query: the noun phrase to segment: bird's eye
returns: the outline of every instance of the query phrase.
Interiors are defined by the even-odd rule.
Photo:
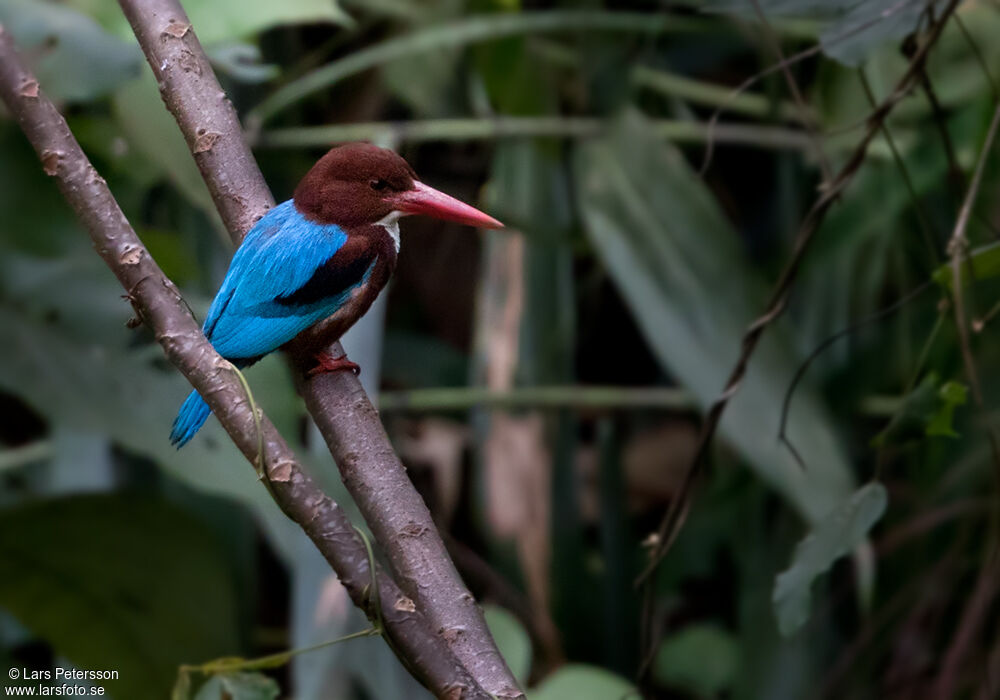
[[[370,181],[370,185],[373,190],[377,191],[381,191],[386,189],[389,187],[389,183],[383,179],[375,179]]]

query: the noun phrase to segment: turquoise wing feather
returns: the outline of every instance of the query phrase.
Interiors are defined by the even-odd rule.
[[[274,208],[253,227],[235,255],[222,286],[210,309],[204,325],[206,335],[220,354],[229,359],[252,359],[273,351],[311,325],[334,313],[346,300],[356,285],[311,304],[298,306],[278,303],[278,299],[293,294],[309,281],[319,268],[343,246],[347,239],[346,233],[336,225],[324,225],[309,221],[296,210],[292,202],[288,201]],[[357,284],[365,282],[366,274]]]

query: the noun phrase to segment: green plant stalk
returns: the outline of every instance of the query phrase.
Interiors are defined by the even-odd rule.
[[[697,104],[718,107],[725,111],[761,118],[776,115],[783,120],[800,121],[801,113],[793,103],[782,100],[774,100],[768,96],[747,92],[738,92],[737,88],[694,79],[680,74],[649,66],[637,65],[631,69],[629,77],[634,86],[654,91],[666,96],[682,99]],[[582,62],[576,50],[555,42],[539,40],[530,45],[532,52],[544,60],[562,68],[577,69]],[[810,110],[810,117],[817,120]]]
[[[380,393],[379,408],[380,412],[411,412],[464,411],[474,408],[529,409],[552,409],[565,408],[600,411],[623,410],[658,410],[683,412],[699,410],[693,396],[683,389],[665,387],[653,388],[618,387],[614,386],[588,387],[551,385],[516,388],[508,391],[496,391],[483,387],[458,387],[419,389],[407,391],[388,391]],[[858,409],[866,415],[877,416],[892,415],[901,402],[901,397],[876,395],[862,399]]]
[[[732,88],[694,79],[674,73],[643,66],[637,66],[631,70],[630,79],[635,86],[702,105],[718,107],[730,112],[761,118],[775,115],[783,120],[801,122],[801,111],[793,104],[785,100],[777,101],[763,95],[745,92],[738,93]]]
[[[385,143],[443,141],[453,142],[462,141],[539,138],[543,137],[569,139],[598,137],[609,124],[603,119],[587,117],[498,117],[485,119],[475,118],[455,118],[384,122],[369,122],[274,129],[257,134],[255,145],[260,148],[299,148],[328,147],[332,144],[362,140]],[[787,127],[744,124],[717,124],[710,133],[706,123],[674,120],[656,120],[653,126],[663,138],[682,144],[703,144],[711,139],[714,143],[780,150],[812,151],[812,146],[804,132]],[[868,157],[888,161],[892,156],[891,150],[882,138],[875,138],[870,146]],[[834,153],[850,149],[849,134],[843,133],[828,139],[828,146]]]
[[[433,50],[453,48],[515,35],[583,30],[656,34],[667,32],[693,34],[717,29],[719,25],[707,20],[662,14],[594,11],[554,10],[550,11],[509,14],[480,15],[438,25],[379,43],[332,62],[280,88],[249,112],[247,122],[252,132],[282,110],[317,91],[330,87],[343,79],[388,62]]]

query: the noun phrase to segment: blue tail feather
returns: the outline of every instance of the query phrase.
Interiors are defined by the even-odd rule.
[[[170,442],[179,449],[185,445],[198,431],[203,425],[211,413],[211,409],[197,391],[192,391],[182,405],[174,422],[170,436]]]

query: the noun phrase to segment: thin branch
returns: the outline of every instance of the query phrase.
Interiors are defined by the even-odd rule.
[[[934,688],[934,698],[953,698],[959,672],[959,666],[973,644],[981,625],[996,594],[996,583],[1000,575],[1000,513],[995,506],[991,511],[989,532],[984,551],[984,559],[972,595],[964,607],[954,638],[947,651]],[[984,398],[971,346],[970,330],[967,323],[962,286],[961,267],[967,256],[968,248],[967,228],[981,185],[986,163],[1000,128],[1000,100],[995,108],[979,158],[948,245],[952,275],[952,293],[956,325],[964,368],[977,409],[981,412],[985,411]],[[988,423],[985,428],[990,445],[997,478],[1000,486],[1000,442],[993,428]]]
[[[824,151],[818,128],[815,122],[814,114],[807,104],[792,73],[779,40],[761,6],[759,0],[749,0],[763,28],[763,33],[772,50],[778,59],[785,81],[793,100],[799,111],[802,124],[813,140],[824,182],[830,182],[832,175],[832,169]]]
[[[952,289],[956,322],[965,370],[972,388],[973,396],[978,406],[983,409],[984,401],[970,344],[969,329],[967,325],[962,288],[961,266],[966,257],[968,249],[967,227],[981,184],[986,162],[1000,126],[1000,101],[998,101],[994,111],[977,165],[955,224],[948,246],[953,280]],[[1000,455],[998,455],[998,466],[1000,466]]]
[[[833,344],[840,339],[851,334],[865,326],[883,319],[891,315],[919,296],[935,283],[932,281],[927,281],[912,290],[890,305],[838,331],[824,339],[806,358],[798,367],[784,395],[779,423],[778,441],[787,447],[800,466],[804,467],[804,462],[799,453],[787,435],[786,430],[788,417],[790,412],[791,402],[797,387],[814,361]]]
[[[895,106],[910,91],[928,54],[960,0],[951,0],[939,20],[930,27],[927,36],[892,92],[870,116],[867,130],[852,155],[816,201],[802,223],[794,241],[792,253],[774,286],[765,312],[753,322],[743,336],[741,352],[727,380],[724,390],[711,406],[703,424],[696,453],[689,465],[677,497],[671,504],[658,529],[655,546],[648,565],[639,578],[640,583],[648,580],[667,551],[686,512],[690,492],[728,403],[738,391],[758,343],[767,327],[782,314],[787,302],[788,295],[796,280],[802,262],[816,233],[834,202],[853,179],[863,163],[868,147]]]
[[[166,355],[204,397],[238,448],[252,465],[257,463],[262,436],[263,466],[277,505],[305,531],[342,580],[353,601],[372,619],[379,608],[385,621],[387,638],[418,679],[437,694],[464,693],[461,697],[488,697],[435,634],[424,617],[384,572],[377,572],[379,601],[369,600],[372,575],[365,546],[341,508],[321,492],[266,416],[252,414],[243,388],[231,364],[217,354],[202,333],[171,281],[164,275],[131,227],[104,181],[86,157],[65,122],[16,53],[10,35],[0,25],[0,96],[38,153],[46,173],[55,178],[65,198],[89,232],[95,248],[123,286],[137,314],[153,330]]]
[[[723,113],[729,109],[728,103],[736,100],[751,87],[764,78],[778,71],[786,71],[792,66],[806,59],[819,54],[826,48],[833,47],[886,20],[917,0],[903,0],[871,20],[860,24],[823,42],[814,45],[786,58],[782,57],[777,63],[768,67],[749,77],[733,89],[730,93],[729,99],[715,110],[708,122],[708,137],[705,151],[699,173],[705,175],[711,165],[714,153],[714,131]],[[847,130],[852,130],[858,127],[852,125]]]
[[[930,222],[930,217],[926,214],[923,205],[902,155],[897,147],[886,120],[881,125],[881,131],[891,151],[896,165],[913,206],[931,260],[934,265],[938,264],[940,260],[934,235]],[[875,94],[867,77],[864,67],[860,66],[857,70],[864,93],[872,109],[876,109],[878,105]],[[919,75],[922,81],[926,80],[927,73],[925,65]]]
[[[502,698],[523,696],[488,630],[481,610],[462,582],[427,509],[394,452],[377,413],[356,377],[348,371],[302,379],[300,386],[308,408],[326,442],[346,484],[385,554],[400,586],[485,691]],[[176,0],[119,0],[161,87],[161,94],[199,160],[200,170],[231,233],[239,240],[258,212],[273,201],[241,133],[240,123],[222,91],[186,15]],[[242,183],[251,194],[228,202],[224,183]],[[329,349],[335,356],[344,354],[338,342]],[[198,147],[199,139],[210,133],[212,139]],[[216,145],[225,143],[226,151],[217,151]]]

